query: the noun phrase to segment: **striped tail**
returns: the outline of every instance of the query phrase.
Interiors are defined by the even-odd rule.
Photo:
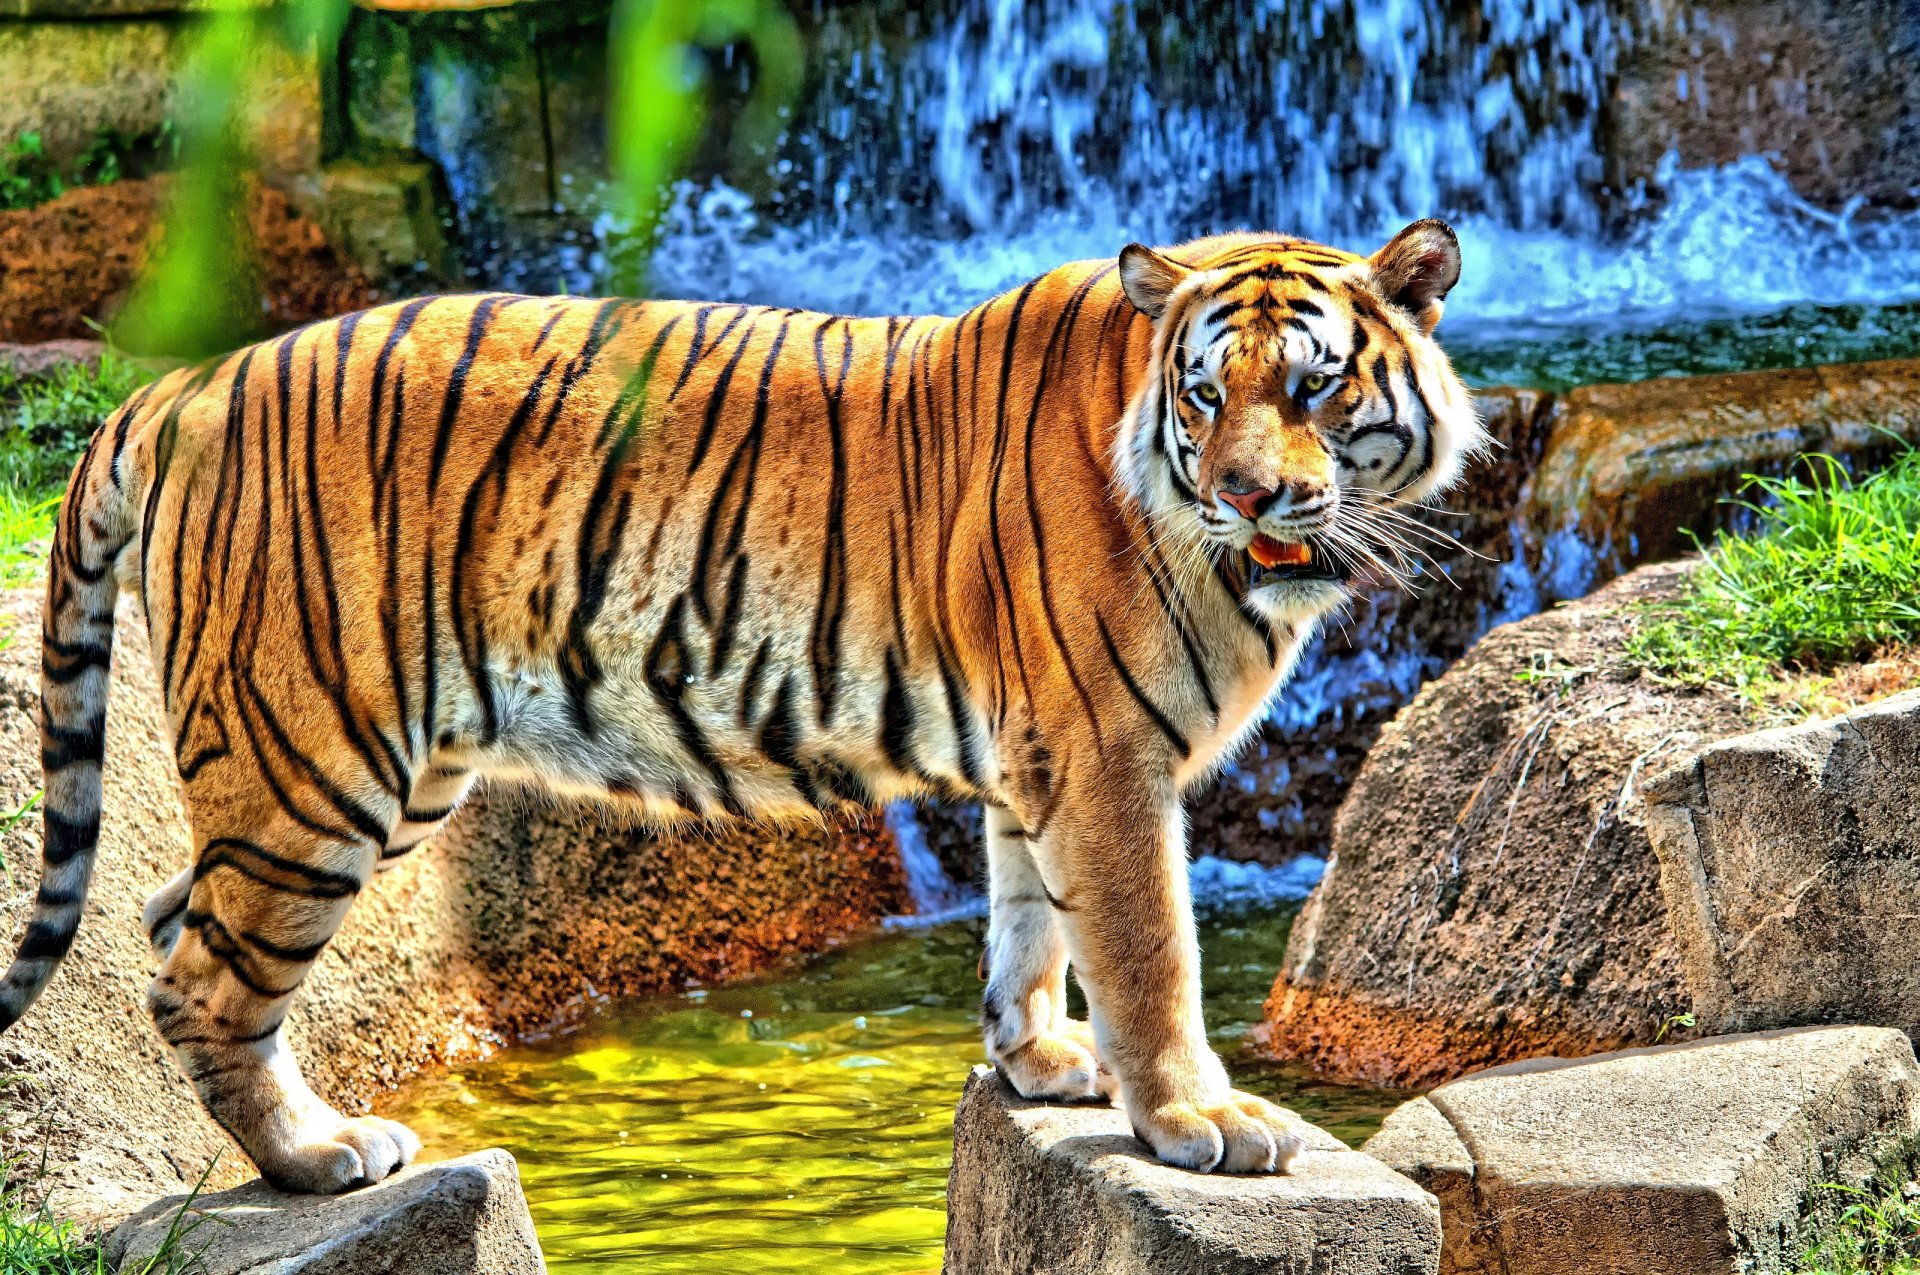
[[[0,986],[0,1031],[6,1030],[34,1003],[71,947],[79,925],[96,855],[100,819],[107,702],[116,597],[115,559],[137,529],[138,502],[121,489],[111,421],[99,430],[72,476],[54,533],[43,622],[43,663],[40,709],[44,787],[43,868],[27,931]]]

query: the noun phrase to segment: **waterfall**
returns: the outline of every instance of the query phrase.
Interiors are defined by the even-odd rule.
[[[1441,210],[1486,214],[1512,227],[1597,231],[1603,172],[1597,123],[1621,38],[1605,0],[1487,0],[1471,7],[1414,0],[1263,0],[1230,6],[1209,0],[952,0],[836,6],[822,15],[813,44],[815,87],[792,130],[773,193],[789,215],[846,230],[999,231],[1049,211],[1132,210],[1141,234],[1168,240],[1228,224],[1274,225],[1318,236],[1369,232],[1391,219]]]

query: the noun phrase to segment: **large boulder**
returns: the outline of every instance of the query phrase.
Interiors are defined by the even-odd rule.
[[[978,1067],[969,1079],[956,1117],[944,1275],[1307,1275],[1432,1275],[1439,1257],[1440,1215],[1432,1196],[1377,1161],[1304,1124],[1308,1145],[1284,1175],[1199,1174],[1161,1164],[1133,1137],[1125,1112],[1109,1105],[1051,1106],[1020,1099],[988,1068]]]
[[[168,1251],[193,1258],[186,1266],[199,1275],[541,1275],[546,1269],[513,1158],[503,1150],[491,1150],[449,1161],[410,1167],[376,1185],[339,1196],[287,1196],[259,1182],[216,1194],[161,1199],[121,1224],[102,1245],[108,1261],[117,1269],[140,1270]]]
[[[1725,499],[1740,490],[1748,474],[1783,474],[1801,455],[1828,454],[1857,469],[1869,468],[1904,444],[1920,440],[1920,360],[1898,359],[1848,365],[1656,379],[1632,384],[1583,386],[1559,397],[1520,513],[1532,540],[1543,547],[1539,574],[1556,582],[1552,593],[1567,598],[1638,564],[1674,558],[1742,513]]]
[[[1665,900],[1700,1027],[1713,1032],[1832,1022],[1874,1023],[1920,1032],[1920,819],[1920,692],[1908,692],[1830,720],[1741,736],[1710,747],[1646,784],[1648,834],[1661,862]]]
[[[1811,1228],[1834,1217],[1849,1197],[1830,1187],[1863,1188],[1884,1170],[1906,1171],[1920,1131],[1920,1067],[1904,1034],[1877,1028],[1833,1028],[1725,1038],[1572,1060],[1544,1058],[1489,1070],[1447,1084],[1395,1111],[1364,1149],[1434,1192],[1442,1207],[1443,1275],[1749,1275],[1786,1270],[1803,1251]]]
[[[1640,779],[1749,724],[1742,704],[1728,696],[1655,684],[1620,664],[1618,653],[1643,604],[1672,598],[1684,582],[1685,563],[1638,569],[1584,600],[1499,628],[1388,724],[1339,811],[1326,875],[1294,924],[1284,965],[1254,1039],[1266,1053],[1385,1085],[1426,1086],[1478,1067],[1543,1053],[1580,1054],[1650,1042],[1691,1003],[1662,902],[1659,867],[1645,832]]]
[[[39,135],[46,154],[64,168],[104,133],[130,141],[153,138],[195,107],[187,74],[196,36],[187,25],[167,17],[130,17],[128,11],[154,6],[141,0],[122,0],[109,21],[0,21],[0,82],[9,90],[0,97],[0,150],[27,132]],[[296,49],[261,30],[247,40],[245,64],[230,69],[244,76],[242,129],[248,152],[260,169],[277,177],[311,171],[320,163],[324,112],[322,67],[315,51]],[[12,0],[11,7],[40,6],[46,0]]]
[[[895,849],[879,826],[775,830],[745,827],[655,836],[594,813],[504,791],[470,804],[445,832],[372,882],[311,974],[288,1021],[292,1047],[322,1095],[357,1113],[423,1066],[473,1059],[519,1034],[589,1010],[601,997],[741,976],[800,952],[815,951],[908,906]],[[190,861],[191,840],[142,619],[125,607],[116,634],[99,866],[74,951],[34,1008],[0,1040],[0,1073],[6,1074],[0,1157],[47,1164],[45,1186],[62,1215],[118,1216],[156,1196],[186,1190],[217,1155],[214,1188],[238,1182],[250,1169],[202,1108],[150,1022],[144,998],[154,965],[139,918],[143,901]],[[40,600],[35,591],[0,593],[0,629],[13,637],[0,651],[0,856],[8,870],[0,897],[0,953],[21,933],[37,881],[42,823],[29,804],[41,785],[38,723]]]

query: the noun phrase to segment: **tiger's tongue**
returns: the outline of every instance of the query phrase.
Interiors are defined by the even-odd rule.
[[[1312,552],[1309,546],[1303,543],[1278,541],[1261,533],[1255,537],[1248,547],[1249,555],[1263,568],[1272,568],[1284,565],[1291,566],[1306,566],[1312,561]]]

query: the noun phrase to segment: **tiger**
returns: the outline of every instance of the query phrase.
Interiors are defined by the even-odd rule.
[[[817,820],[926,795],[983,803],[989,901],[981,1017],[985,1056],[1025,1099],[1116,1103],[1159,1161],[1197,1171],[1285,1173],[1305,1144],[1298,1116],[1234,1086],[1204,1031],[1182,798],[1220,770],[1258,722],[1317,626],[1405,551],[1405,511],[1445,490],[1487,443],[1471,398],[1432,335],[1461,267],[1453,231],[1423,219],[1367,257],[1278,233],[1234,233],[1064,265],[954,317],[856,317],[741,304],[477,294],[414,298],[315,324],[152,381],[104,420],[75,467],[53,530],[43,626],[44,865],[28,926],[0,989],[0,1031],[25,1013],[73,943],[97,850],[114,611],[123,591],[143,609],[192,831],[193,859],[143,910],[158,964],[147,1007],[208,1112],[276,1189],[330,1194],[380,1181],[417,1156],[419,1139],[397,1121],[341,1114],[308,1087],[281,1031],[300,984],[372,876],[433,837],[484,779],[603,801],[644,821]],[[1084,992],[1087,1020],[1068,1017],[1068,968]]]

